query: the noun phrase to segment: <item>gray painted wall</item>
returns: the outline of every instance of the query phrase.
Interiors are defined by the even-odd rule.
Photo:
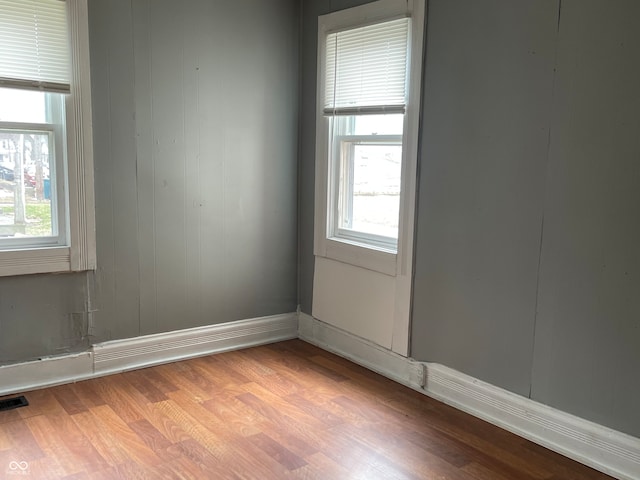
[[[93,296],[92,275],[81,273],[60,275],[30,275],[0,278],[0,365],[46,356],[62,354],[86,349],[89,344],[87,319],[87,303]]]
[[[96,150],[99,268],[97,279],[98,338],[119,338],[292,311],[296,309],[296,251],[298,10],[294,0],[193,0],[186,2],[147,0],[122,0],[106,2],[91,1],[91,43]]]
[[[640,437],[640,381],[640,278],[640,189],[640,97],[636,91],[640,82],[640,32],[633,24],[640,14],[640,6],[635,1],[563,0],[558,28],[558,1],[510,1],[434,0],[430,2],[415,279],[412,352],[417,359],[442,363],[551,406]]]
[[[515,2],[505,0],[431,2],[428,15],[426,68],[417,232],[412,352],[416,358],[439,362],[523,395],[529,395],[535,311],[537,275],[540,246],[558,11],[558,0]]]
[[[98,256],[97,273],[0,278],[0,364],[83,349],[93,342],[294,311],[297,304],[297,222],[298,8],[296,0],[192,0],[179,2],[164,0],[89,0]],[[96,310],[90,338],[86,310]]]
[[[532,383],[532,398],[640,437],[640,224],[640,32],[636,24],[640,16],[640,3],[632,0],[612,2],[603,1],[563,0],[546,193]]]

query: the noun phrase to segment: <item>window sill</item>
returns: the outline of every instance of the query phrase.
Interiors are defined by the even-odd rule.
[[[344,263],[356,266],[395,277],[397,273],[397,254],[392,251],[342,239],[332,238],[324,240],[322,247],[315,255],[324,257]]]
[[[0,251],[0,276],[10,276],[30,274],[62,272],[69,272],[72,270],[71,265],[70,247],[48,247],[46,248],[34,248],[15,250]]]

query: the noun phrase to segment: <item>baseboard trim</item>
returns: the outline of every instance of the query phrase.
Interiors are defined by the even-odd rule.
[[[297,338],[297,312],[285,314],[263,317],[220,324],[107,342],[93,345],[94,362],[96,375],[104,375],[216,353]]]
[[[8,365],[0,367],[0,395],[7,395],[72,382],[90,377],[93,371],[93,356],[91,352],[82,352],[82,353],[51,357],[47,357],[34,361]]]
[[[625,434],[574,416],[507,391],[439,364],[416,362],[318,320],[304,313],[299,313],[299,338],[339,355],[456,408],[475,416],[621,480],[638,480],[640,469],[640,439]]]
[[[305,313],[300,313],[298,321],[299,328],[298,335],[300,339],[348,359],[399,383],[418,389],[424,384],[424,370],[423,365],[373,343],[360,337],[356,336],[338,328],[322,322]]]
[[[297,338],[298,325],[297,312],[244,320],[107,342],[96,344],[87,352],[44,358],[39,360],[4,366],[0,367],[0,395],[8,395],[58,385],[169,362]]]

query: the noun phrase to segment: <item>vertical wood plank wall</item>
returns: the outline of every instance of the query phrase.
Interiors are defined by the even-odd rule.
[[[296,238],[297,12],[295,2],[287,0],[237,2],[192,0],[188,2],[120,0],[112,2],[90,2],[92,63],[96,141],[99,271],[97,277],[97,331],[99,339],[120,338],[292,311],[296,309]]]
[[[640,168],[640,98],[638,94],[640,35],[634,20],[640,18],[640,3],[632,1],[578,0],[514,2],[504,1],[434,0],[430,3],[419,206],[414,295],[412,350],[415,358],[441,363],[556,408],[630,434],[640,436],[639,400],[640,340],[640,254]]]

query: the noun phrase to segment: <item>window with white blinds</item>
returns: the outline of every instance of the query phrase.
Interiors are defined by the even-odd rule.
[[[318,19],[318,30],[315,180],[314,255],[389,275],[405,275],[411,262],[417,159],[417,147],[425,0],[376,0],[358,6],[321,15]]]
[[[341,115],[359,113],[404,113],[406,101],[408,54],[409,30],[410,18],[400,18],[394,20],[327,34],[326,41],[324,111],[325,115]]]
[[[66,4],[65,0],[0,0],[0,87],[6,87],[43,90],[51,92],[70,93],[69,67],[69,49]]]
[[[0,0],[0,276],[89,270],[95,268],[95,223],[92,138],[88,14],[87,0]]]

